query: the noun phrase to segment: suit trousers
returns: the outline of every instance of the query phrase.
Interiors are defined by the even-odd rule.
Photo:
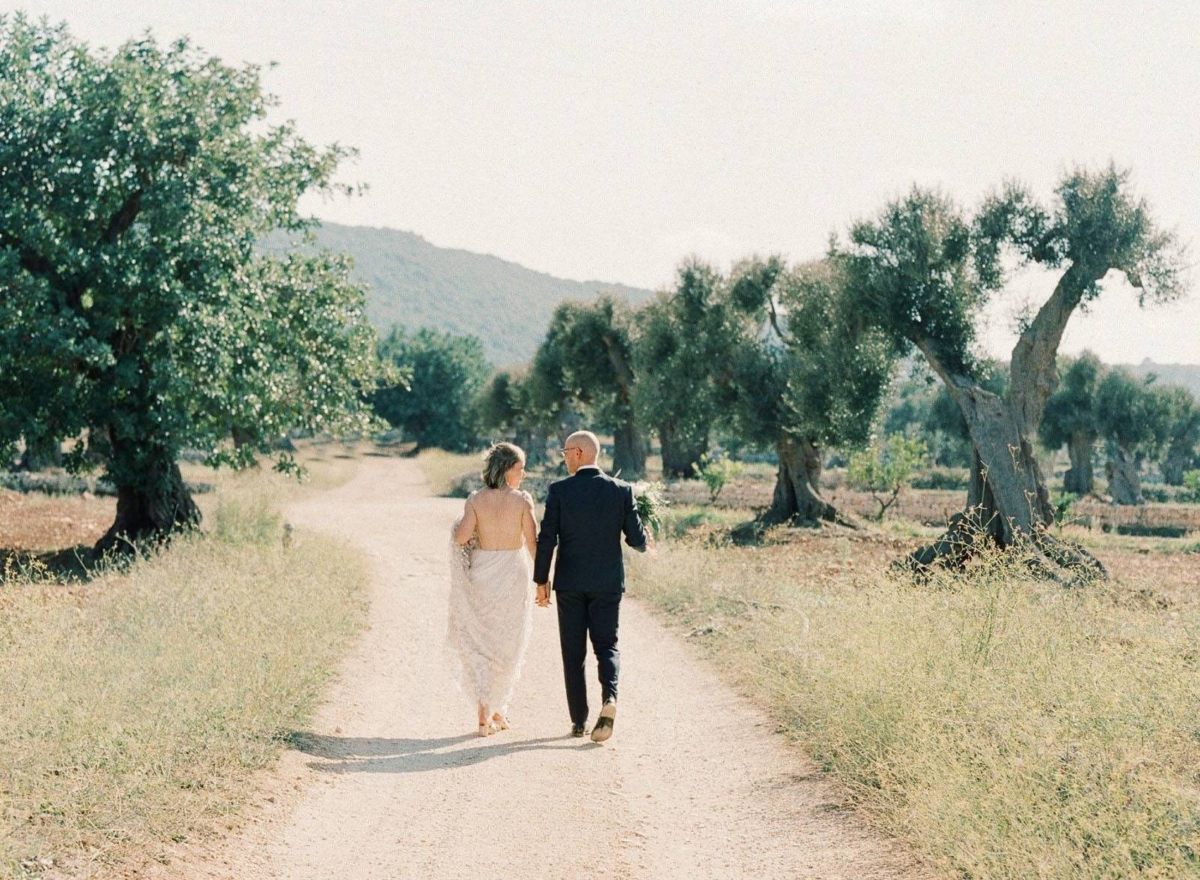
[[[570,718],[573,724],[584,724],[588,716],[588,708],[585,663],[589,635],[597,661],[603,701],[616,699],[619,669],[618,631],[619,609],[622,593],[613,591],[598,592],[582,591],[556,591],[556,600],[563,667]]]

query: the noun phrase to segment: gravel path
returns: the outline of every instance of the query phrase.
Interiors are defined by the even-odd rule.
[[[314,725],[263,782],[263,798],[246,830],[200,857],[181,854],[166,875],[244,880],[357,880],[605,877],[610,878],[888,878],[917,876],[917,869],[898,847],[863,828],[841,805],[839,793],[775,733],[766,717],[733,693],[636,602],[625,602],[621,618],[622,680],[620,712],[613,740],[603,746],[569,738],[553,611],[535,610],[535,632],[511,713],[514,729],[481,740],[474,735],[474,711],[449,680],[441,661],[447,597],[446,544],[449,526],[461,509],[461,501],[430,497],[413,461],[367,457],[350,483],[294,506],[288,515],[297,525],[349,537],[372,556],[374,571],[369,628],[346,661]]]

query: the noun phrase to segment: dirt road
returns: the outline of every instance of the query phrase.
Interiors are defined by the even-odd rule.
[[[237,838],[186,871],[187,876],[297,880],[356,880],[610,877],[614,878],[887,878],[916,876],[911,859],[864,828],[843,808],[837,791],[775,733],[766,717],[735,695],[635,602],[625,602],[621,619],[622,681],[620,712],[614,738],[604,747],[569,737],[553,610],[535,610],[535,632],[511,713],[514,729],[485,739],[475,737],[474,708],[456,691],[442,664],[447,592],[446,544],[449,527],[462,502],[430,497],[414,462],[368,457],[350,483],[291,508],[289,516],[297,525],[349,537],[373,557],[370,627],[345,662],[311,733],[299,737],[269,781],[261,815]]]

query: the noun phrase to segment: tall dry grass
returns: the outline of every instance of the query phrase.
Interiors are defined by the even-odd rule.
[[[123,862],[153,857],[167,844],[203,835],[235,813],[250,792],[250,772],[269,763],[280,751],[282,738],[306,722],[339,655],[364,622],[366,566],[352,549],[302,533],[288,549],[282,546],[278,507],[258,488],[230,493],[219,501],[210,535],[178,540],[160,554],[71,587],[40,581],[37,570],[11,571],[0,598],[0,877],[18,877],[53,864],[72,866],[83,875],[108,876]]]
[[[885,566],[898,550],[839,538],[751,549],[670,543],[656,564],[634,559],[634,593],[654,603],[712,656],[732,681],[765,706],[822,767],[844,782],[861,807],[887,830],[909,840],[943,876],[959,878],[1089,878],[1200,876],[1200,603],[1165,606],[1154,595],[1116,585],[1072,592],[1036,581],[1021,567],[993,555],[965,576],[944,575],[923,586],[889,577]],[[1189,554],[1176,554],[1184,579],[1200,568]]]

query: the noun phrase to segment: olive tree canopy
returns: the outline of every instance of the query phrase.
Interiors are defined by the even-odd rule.
[[[635,328],[633,315],[625,302],[606,295],[591,303],[563,302],[555,311],[547,334],[534,356],[529,373],[522,386],[517,406],[520,421],[529,427],[557,426],[562,439],[583,426],[581,418],[585,412],[595,430],[612,432],[614,439],[613,470],[632,480],[644,476],[648,443],[638,421],[634,403],[635,381],[633,354]]]
[[[661,445],[664,476],[686,478],[695,476],[703,455],[708,451],[712,426],[719,414],[719,394],[715,369],[729,360],[735,336],[731,322],[735,319],[723,291],[725,280],[717,269],[693,257],[679,265],[674,289],[662,291],[638,312],[638,335],[634,363],[638,378],[636,403],[643,421],[657,432]]]
[[[1106,471],[1109,493],[1113,501],[1120,504],[1143,504],[1144,500],[1141,490],[1140,471],[1146,459],[1155,457],[1165,448],[1169,438],[1173,413],[1170,391],[1157,383],[1154,375],[1138,379],[1126,369],[1117,367],[1110,370],[1097,385],[1095,395],[1096,424],[1099,436],[1104,439],[1106,448]]]
[[[888,336],[862,321],[848,290],[843,265],[835,258],[788,266],[778,256],[765,259],[751,258],[735,266],[728,286],[731,309],[740,316],[738,341],[726,363],[715,363],[712,368],[730,403],[723,409],[735,435],[760,445],[774,445],[780,462],[771,508],[764,514],[764,522],[840,520],[839,512],[819,492],[819,480],[827,447],[865,445],[891,372],[895,350]]]
[[[1093,352],[1085,352],[1077,358],[1068,361],[1062,372],[1061,382],[1057,390],[1048,398],[1039,432],[1039,440],[1045,448],[1056,451],[1066,444],[1070,460],[1070,467],[1064,478],[1064,491],[1084,495],[1094,492],[1093,451],[1100,434],[1096,402],[1096,390],[1105,372],[1104,366]]]
[[[480,338],[425,328],[413,333],[396,326],[378,344],[378,357],[397,368],[407,379],[378,389],[371,398],[374,411],[393,426],[399,428],[421,448],[435,447],[458,452],[470,452],[478,445],[477,398],[491,371]]]

